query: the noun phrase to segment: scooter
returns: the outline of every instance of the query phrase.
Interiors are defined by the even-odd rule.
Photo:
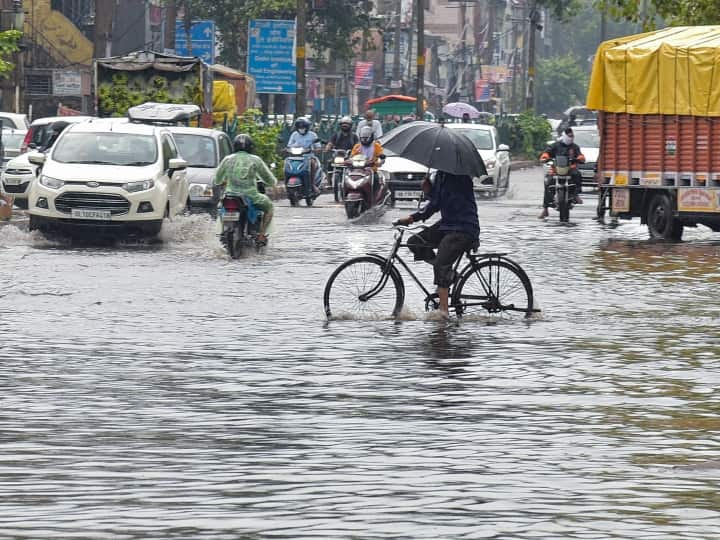
[[[259,249],[265,245],[257,241],[257,237],[263,217],[263,212],[253,206],[251,201],[243,196],[234,196],[219,192],[218,197],[219,201],[217,207],[218,232],[221,242],[228,252],[231,258],[236,259],[240,258],[244,250],[251,248]],[[258,191],[264,193],[264,184],[258,182]]]
[[[347,161],[347,169],[344,176],[342,193],[347,217],[353,219],[370,209],[387,204],[390,198],[390,194],[386,183],[381,173],[375,173],[363,154],[357,154]],[[382,160],[385,156],[381,155],[377,157]]]
[[[319,191],[313,190],[313,181],[311,163],[313,155],[313,150],[300,147],[290,147],[286,150],[288,155],[285,160],[284,171],[287,195],[292,207],[299,206],[299,201],[304,198],[308,207],[312,206],[314,199],[319,196]]]
[[[574,160],[571,159],[566,156],[556,156],[554,160],[547,161],[548,171],[545,180],[552,197],[552,201],[551,206],[555,208],[559,213],[559,218],[561,222],[568,222],[570,210],[574,207],[576,194],[576,187],[571,174],[571,165]]]

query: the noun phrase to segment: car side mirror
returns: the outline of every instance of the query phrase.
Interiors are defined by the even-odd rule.
[[[34,165],[41,166],[45,163],[46,159],[46,155],[40,152],[33,152],[28,155],[28,161]]]
[[[188,166],[188,162],[183,159],[179,158],[171,158],[168,163],[168,169],[172,171],[177,170],[185,170]]]
[[[509,152],[509,146],[505,144],[500,144],[498,147],[498,152]]]

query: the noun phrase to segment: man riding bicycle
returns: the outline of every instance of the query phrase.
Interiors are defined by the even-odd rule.
[[[410,238],[408,246],[415,256],[415,260],[424,260],[434,266],[434,283],[437,287],[440,315],[445,318],[449,318],[449,288],[454,279],[453,265],[465,252],[478,245],[480,229],[472,179],[466,175],[455,175],[438,170],[433,183],[426,176],[422,187],[429,199],[428,203],[419,211],[397,221],[400,225],[409,225],[420,220],[424,221],[437,212],[441,212],[441,220]],[[437,254],[432,250],[437,247]]]

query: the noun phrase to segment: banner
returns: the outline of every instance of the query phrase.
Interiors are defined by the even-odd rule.
[[[57,111],[56,116],[79,116],[87,114],[65,106],[60,102],[57,107]]]
[[[357,61],[355,67],[355,75],[354,79],[356,88],[361,89],[372,89],[374,78],[373,62]]]
[[[490,101],[491,95],[490,87],[487,80],[484,75],[482,79],[475,81],[475,101],[478,102]]]

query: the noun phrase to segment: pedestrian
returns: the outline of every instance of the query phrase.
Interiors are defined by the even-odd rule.
[[[434,271],[434,282],[437,287],[439,302],[439,315],[444,318],[449,318],[449,289],[455,278],[453,268],[454,264],[466,251],[478,246],[480,230],[472,178],[468,175],[456,175],[438,170],[433,183],[426,177],[421,187],[430,201],[421,210],[397,221],[402,225],[409,225],[420,220],[424,221],[439,211],[442,217],[439,221],[410,238],[407,245],[414,255],[416,260],[423,260],[433,265]]]
[[[368,109],[365,113],[364,119],[359,122],[357,128],[356,133],[359,139],[362,127],[368,126],[372,128],[375,140],[381,138],[383,134],[382,126],[380,122],[375,119],[375,114],[372,109]]]
[[[471,121],[469,113],[465,112],[462,116],[462,123],[470,123]]]

